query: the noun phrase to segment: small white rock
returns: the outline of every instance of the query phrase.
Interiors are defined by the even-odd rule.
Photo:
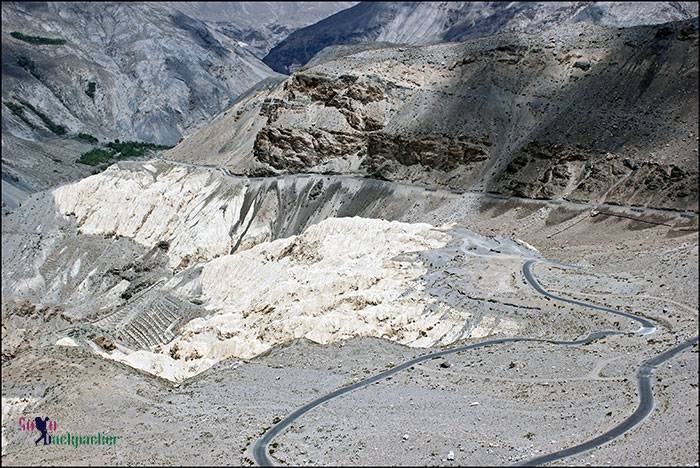
[[[64,337],[55,342],[56,346],[60,346],[75,347],[79,345],[72,339],[73,338],[68,337]]]

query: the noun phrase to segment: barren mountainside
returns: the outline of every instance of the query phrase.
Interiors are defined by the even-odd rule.
[[[656,24],[693,18],[698,16],[698,2],[362,2],[355,6],[293,33],[270,51],[263,60],[275,70],[286,74],[305,64],[317,53],[328,46],[380,42],[423,44],[458,41],[505,32],[537,33],[554,27],[584,22],[616,27],[626,27],[648,24]]]
[[[321,20],[339,11],[354,6],[358,2],[337,2],[323,1],[321,2],[173,2],[164,2],[189,16],[206,22],[217,31],[239,41],[261,58],[265,56],[271,48],[287,37],[293,31]]]
[[[390,46],[327,55],[315,65],[298,72],[283,82],[266,81],[167,154],[169,158],[199,164],[222,165],[237,173],[258,175],[300,172],[339,172],[407,182],[487,191],[532,198],[565,198],[697,210],[698,20],[682,22],[620,29],[581,24],[536,35],[504,34],[453,44],[414,47]]]
[[[2,148],[1,267],[2,466],[565,466],[698,466],[699,157],[698,5],[685,2],[6,2],[2,3]]]
[[[173,146],[184,135],[233,102],[237,96],[261,79],[276,75],[248,50],[227,37],[213,31],[204,23],[163,5],[136,3],[2,3],[2,58],[3,200],[10,206],[25,193],[48,187],[89,174],[93,168],[75,163],[80,155],[96,145],[96,141],[133,140]],[[85,137],[79,140],[74,137],[82,133]]]

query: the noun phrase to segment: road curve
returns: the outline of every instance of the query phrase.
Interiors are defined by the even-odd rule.
[[[301,416],[326,402],[378,382],[419,363],[448,355],[485,347],[520,342],[538,342],[564,346],[574,346],[588,343],[606,336],[625,333],[617,331],[597,331],[579,340],[569,341],[550,340],[522,337],[502,338],[431,352],[412,359],[366,379],[342,388],[314,400],[293,412],[272,427],[259,439],[253,444],[253,459],[258,466],[273,466],[274,464],[268,453],[268,445]],[[653,410],[653,395],[651,388],[650,376],[655,367],[697,342],[697,337],[661,354],[643,363],[637,373],[640,392],[640,403],[634,414],[610,431],[583,444],[527,461],[524,465],[534,465],[549,462],[577,454],[608,442],[629,430],[643,420]],[[642,327],[639,332],[643,334],[655,332],[656,328],[653,322],[629,313],[554,295],[545,290],[536,280],[530,269],[536,260],[527,260],[522,267],[523,275],[533,288],[541,294],[553,299],[625,317],[640,323]]]
[[[657,367],[698,342],[698,337],[694,337],[642,363],[636,373],[639,397],[639,403],[633,414],[613,428],[603,434],[578,445],[526,461],[518,466],[534,466],[552,462],[581,453],[605,444],[620,436],[642,422],[651,412],[654,406],[654,399],[651,382],[652,373]]]
[[[638,333],[645,334],[649,334],[656,331],[656,327],[654,323],[642,317],[619,310],[606,307],[595,304],[580,301],[552,294],[543,288],[534,277],[531,267],[537,260],[529,260],[524,263],[522,271],[525,278],[535,290],[544,296],[558,301],[572,304],[605,312],[610,313],[630,319],[639,323],[641,327]]]
[[[604,331],[592,333],[581,340],[569,341],[559,341],[529,338],[504,338],[491,340],[428,353],[415,358],[361,381],[342,388],[316,399],[293,412],[275,425],[256,441],[253,447],[253,457],[256,464],[260,466],[270,466],[274,465],[268,454],[268,446],[274,438],[283,432],[298,418],[320,405],[326,402],[351,392],[371,385],[410,367],[425,361],[461,352],[495,345],[518,342],[539,342],[567,346],[579,345],[591,342],[606,336],[621,333],[617,331]]]

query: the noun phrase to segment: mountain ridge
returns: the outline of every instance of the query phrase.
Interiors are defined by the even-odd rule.
[[[315,55],[327,46],[377,42],[405,43],[414,45],[444,42],[457,42],[476,37],[506,32],[535,33],[557,26],[586,22],[616,27],[661,23],[689,19],[698,15],[697,3],[689,2],[567,2],[361,2],[355,6],[292,33],[283,41],[275,46],[263,59],[272,69],[281,73],[288,73],[304,65]]]
[[[404,182],[480,190],[533,198],[559,197],[697,210],[697,132],[694,127],[698,112],[697,73],[697,19],[667,24],[619,29],[584,24],[551,30],[546,36],[507,33],[451,44],[371,48],[319,62],[233,106],[165,155],[169,158],[188,162],[221,165],[239,174],[260,175],[301,172],[349,173]]]
[[[28,193],[89,175],[96,168],[76,162],[81,155],[100,145],[119,139],[173,146],[188,132],[208,121],[210,117],[234,102],[235,98],[262,79],[277,75],[250,52],[200,21],[164,5],[139,3],[120,4],[20,3],[4,2],[2,6],[3,107],[2,116],[3,140],[3,206],[15,206]]]

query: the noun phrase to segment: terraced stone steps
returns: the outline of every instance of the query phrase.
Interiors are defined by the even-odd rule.
[[[165,344],[174,338],[174,331],[185,317],[191,308],[172,296],[166,295],[151,300],[141,313],[136,314],[129,322],[118,330],[118,339],[128,341],[136,344],[138,348],[149,348],[158,344]]]

